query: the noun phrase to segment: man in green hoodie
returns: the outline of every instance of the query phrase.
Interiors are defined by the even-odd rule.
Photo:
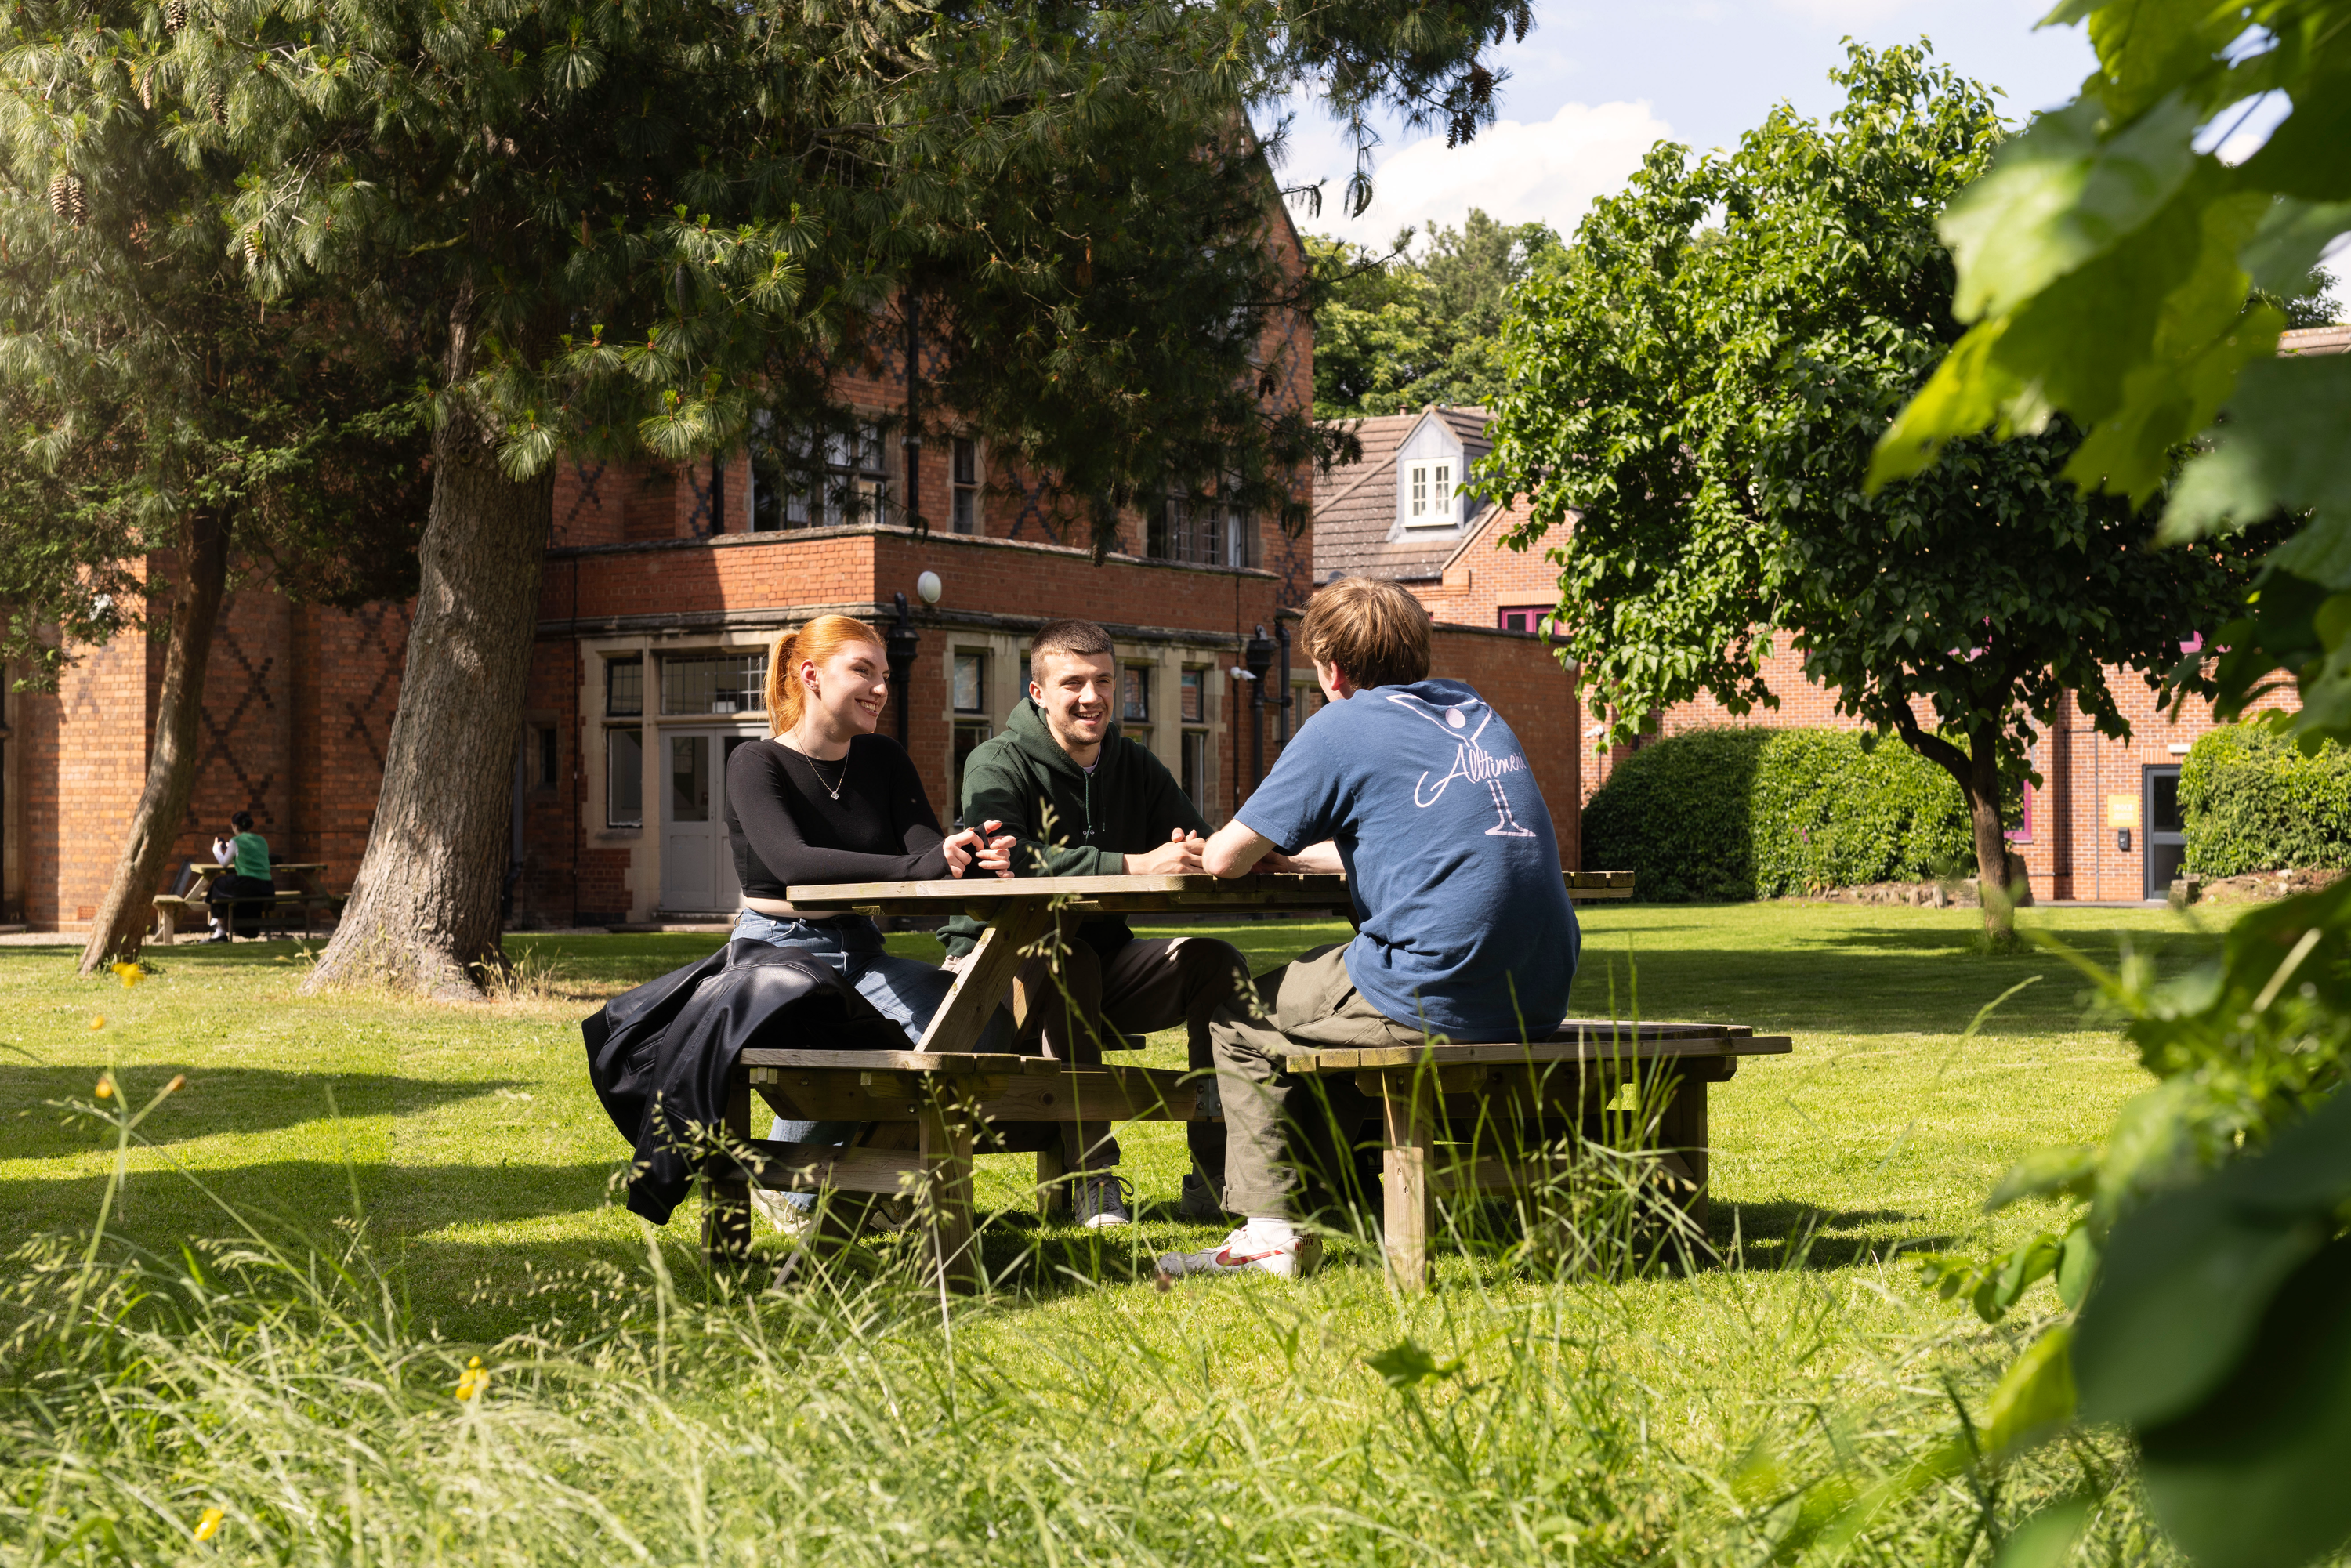
[[[961,816],[966,822],[998,821],[1016,840],[1014,874],[1068,876],[1200,873],[1200,851],[1211,826],[1149,747],[1123,737],[1113,709],[1120,671],[1110,634],[1092,622],[1063,619],[1044,625],[1031,643],[1029,695],[1014,708],[1004,731],[978,746],[967,759]],[[1213,1067],[1210,1018],[1248,983],[1247,961],[1230,944],[1206,938],[1140,939],[1116,915],[1098,915],[1067,921],[1055,953],[1029,961],[1016,981],[1028,1003],[1020,1048],[1067,1061],[1099,1063],[1102,1050],[1137,1049],[1144,1033],[1182,1024],[1187,1028],[1190,1066],[1204,1071]],[[1126,1224],[1116,1141],[1102,1124],[1070,1127],[1064,1134],[1065,1168],[1081,1172],[1075,1204],[1077,1218],[1093,1227]],[[1182,1208],[1186,1218],[1211,1223],[1221,1217],[1225,1131],[1220,1122],[1196,1118],[1186,1130],[1195,1169],[1183,1179]],[[940,933],[952,966],[959,963],[977,940],[977,924],[958,917]],[[1212,1090],[1200,1115],[1213,1114]]]

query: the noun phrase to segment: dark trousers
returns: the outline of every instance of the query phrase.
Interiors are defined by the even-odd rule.
[[[274,881],[267,878],[252,878],[232,873],[215,879],[206,894],[209,912],[214,920],[226,924],[241,916],[246,934],[258,934],[261,915],[275,899]]]
[[[1203,1074],[1214,1066],[1211,1023],[1231,1012],[1231,1003],[1248,983],[1247,961],[1231,944],[1207,938],[1138,938],[1122,946],[1105,959],[1071,935],[1072,921],[1057,948],[1026,962],[1016,978],[1023,1015],[1017,1050],[1073,1062],[1101,1063],[1103,1051],[1139,1048],[1142,1035],[1182,1024],[1186,1028],[1188,1067]],[[1119,1164],[1120,1147],[1105,1124],[1071,1125],[1064,1136],[1064,1163],[1068,1169],[1107,1169]],[[1187,1142],[1196,1169],[1215,1192],[1224,1180],[1225,1127],[1217,1122],[1196,1119],[1186,1124]]]

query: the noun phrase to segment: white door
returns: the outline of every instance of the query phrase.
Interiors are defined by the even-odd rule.
[[[718,908],[714,840],[724,831],[718,809],[712,754],[716,736],[709,732],[664,731],[665,785],[664,790],[664,840],[662,849],[662,906],[668,910],[705,912]]]
[[[740,894],[724,810],[726,763],[735,748],[753,737],[728,731],[705,730],[664,732],[664,766],[662,908],[680,912],[730,912],[739,904]]]

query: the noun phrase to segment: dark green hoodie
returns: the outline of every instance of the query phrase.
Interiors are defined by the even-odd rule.
[[[996,820],[1019,839],[1011,862],[1016,874],[1074,876],[1122,874],[1124,854],[1146,852],[1168,841],[1177,828],[1207,836],[1210,825],[1151,750],[1124,737],[1115,721],[1108,728],[1096,766],[1090,774],[1071,759],[1050,732],[1044,713],[1033,699],[1023,698],[1009,716],[1005,730],[975,748],[966,762],[961,819],[970,828]],[[1132,939],[1132,931],[1115,916],[1099,916],[1079,928],[1078,937],[1105,957]],[[951,955],[960,956],[974,946],[981,926],[966,917],[956,917],[938,935]],[[1042,830],[1050,810],[1050,842]]]

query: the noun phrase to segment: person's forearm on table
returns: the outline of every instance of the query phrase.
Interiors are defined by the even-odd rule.
[[[1202,850],[1202,867],[1212,875],[1228,879],[1249,873],[1275,846],[1272,841],[1255,831],[1236,817],[1211,836]]]

